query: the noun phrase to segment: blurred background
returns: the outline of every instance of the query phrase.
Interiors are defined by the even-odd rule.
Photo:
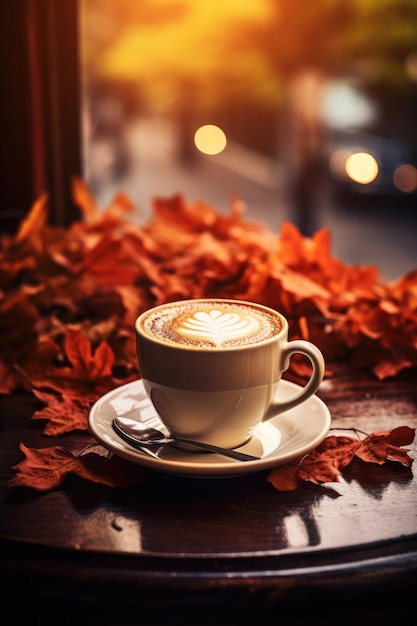
[[[417,0],[221,0],[80,0],[80,50],[82,74],[82,112],[83,174],[100,206],[105,208],[118,191],[126,192],[138,208],[133,218],[139,223],[148,220],[154,197],[181,193],[187,201],[205,200],[220,212],[228,212],[231,196],[237,194],[246,205],[245,217],[265,222],[276,233],[284,220],[292,220],[307,237],[325,225],[331,229],[334,255],[351,264],[378,265],[384,278],[393,279],[417,267]]]

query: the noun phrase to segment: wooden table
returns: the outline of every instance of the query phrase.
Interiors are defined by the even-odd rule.
[[[29,394],[0,398],[1,458],[0,576],[2,601],[7,604],[15,590],[22,592],[19,615],[57,616],[57,611],[70,622],[72,617],[82,623],[139,623],[140,610],[153,611],[153,624],[172,623],[251,623],[302,623],[316,619],[331,624],[367,621],[370,614],[380,625],[412,615],[417,576],[417,483],[415,466],[410,470],[394,462],[380,467],[355,460],[341,481],[328,488],[308,484],[292,493],[278,493],[266,479],[266,472],[230,479],[179,478],[152,472],[140,485],[119,491],[71,477],[59,489],[43,494],[27,489],[9,489],[6,482],[13,476],[12,466],[21,460],[19,441],[34,447],[46,445],[38,426],[28,422],[35,406]],[[390,381],[378,382],[369,373],[356,373],[342,367],[339,373],[323,383],[318,394],[328,405],[335,428],[357,427],[368,433],[403,425],[417,427],[417,390],[415,370]],[[415,443],[410,456],[416,454]]]

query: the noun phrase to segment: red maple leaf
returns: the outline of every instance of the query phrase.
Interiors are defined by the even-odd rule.
[[[71,366],[57,367],[46,372],[40,377],[32,376],[31,380],[33,392],[46,406],[33,414],[32,419],[39,420],[48,420],[43,433],[52,436],[56,436],[76,430],[88,430],[88,416],[92,403],[96,401],[100,395],[117,386],[121,382],[112,376],[112,367],[114,360],[114,354],[107,342],[101,342],[93,353],[90,342],[81,331],[73,328],[67,328],[65,343],[65,354]]]
[[[88,418],[90,407],[96,396],[87,396],[69,395],[65,392],[61,394],[44,392],[33,388],[33,392],[39,400],[40,400],[46,405],[34,413],[31,418],[33,420],[46,420],[47,422],[43,434],[54,437],[75,431],[88,431]]]
[[[284,223],[277,237],[261,224],[243,218],[243,203],[236,197],[231,201],[229,214],[220,214],[206,202],[187,203],[181,195],[153,201],[154,214],[146,225],[138,226],[124,216],[134,205],[124,194],[118,194],[105,211],[100,209],[83,181],[73,179],[73,196],[84,217],[66,228],[48,225],[47,196],[43,194],[34,204],[14,237],[0,237],[0,333],[2,341],[0,392],[10,393],[23,384],[46,405],[32,417],[46,421],[45,434],[57,435],[86,428],[89,407],[100,395],[137,375],[134,333],[134,317],[154,304],[183,298],[219,296],[256,301],[281,311],[289,319],[292,338],[303,337],[317,344],[327,358],[326,376],[332,375],[332,361],[345,358],[350,367],[367,367],[380,380],[397,375],[404,370],[417,367],[417,269],[391,284],[381,284],[377,268],[351,267],[331,256],[329,228],[305,238],[292,223]],[[388,433],[375,433],[362,440],[329,439],[298,463],[270,472],[277,484],[295,488],[306,480],[320,483],[337,478],[353,457],[380,464],[393,460],[408,466],[412,463],[402,443],[414,431],[402,427]],[[309,376],[309,367],[296,357],[291,373],[301,379]]]
[[[114,354],[107,342],[101,342],[93,352],[91,343],[81,330],[71,327],[67,327],[64,345],[64,352],[71,366],[56,367],[49,370],[41,377],[32,377],[33,386],[39,388],[49,386],[59,391],[72,390],[76,392],[87,392],[95,387],[100,387],[102,382],[112,378],[112,368],[114,361]]]
[[[79,377],[83,380],[94,380],[102,378],[111,377],[112,373],[112,367],[114,360],[114,355],[111,349],[106,343],[102,342],[97,348],[93,355],[91,344],[79,330],[68,328],[65,343],[65,350],[68,358],[72,365],[72,373],[74,378]]]
[[[300,487],[303,481],[308,481],[319,485],[330,482],[337,482],[344,468],[348,466],[355,456],[363,461],[372,463],[383,464],[389,461],[398,461],[407,467],[411,467],[413,460],[401,446],[411,444],[415,435],[415,430],[406,426],[402,426],[392,430],[379,433],[372,433],[362,440],[344,436],[329,435],[320,445],[297,462],[282,465],[272,469],[269,473],[267,480],[279,491],[292,491]]]
[[[72,451],[61,446],[56,446],[40,449],[28,448],[22,442],[19,447],[26,457],[14,467],[16,474],[9,482],[10,487],[30,487],[43,492],[53,489],[60,485],[69,474],[75,474],[86,480],[112,487],[125,487],[140,481],[146,474],[146,470],[135,465],[126,463],[123,459],[115,456],[107,459],[107,451],[96,445],[84,447],[80,450]]]
[[[379,464],[383,464],[388,460],[397,461],[408,467],[412,466],[413,459],[408,455],[407,450],[400,448],[402,446],[411,444],[414,438],[415,431],[407,426],[402,426],[390,431],[375,432],[364,439],[355,454],[359,458],[365,461]]]

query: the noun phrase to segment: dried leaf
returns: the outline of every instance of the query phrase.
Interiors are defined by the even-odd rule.
[[[374,434],[366,438],[356,452],[356,456],[364,461],[379,464],[384,464],[387,459],[389,446],[386,437]]]
[[[413,460],[401,446],[412,442],[415,435],[415,430],[405,426],[381,433],[372,433],[362,440],[356,439],[350,437],[330,435],[316,448],[301,459],[297,464],[291,463],[273,468],[269,473],[267,480],[279,491],[292,491],[300,487],[303,481],[311,482],[319,485],[338,481],[343,469],[349,465],[355,456],[363,461],[381,465],[389,461],[397,461],[410,468]]]
[[[141,227],[125,217],[134,206],[127,196],[119,193],[105,210],[99,209],[85,182],[73,178],[73,196],[84,218],[65,229],[48,225],[47,196],[43,194],[34,204],[14,237],[0,237],[0,280],[1,392],[10,393],[22,385],[43,400],[44,406],[33,415],[34,420],[45,422],[45,434],[56,435],[86,429],[88,408],[101,394],[137,376],[134,319],[151,305],[176,299],[213,296],[252,300],[279,310],[289,319],[292,338],[303,337],[318,345],[326,357],[326,376],[332,376],[332,361],[343,357],[353,367],[366,367],[380,380],[397,376],[406,369],[417,368],[417,268],[393,283],[381,283],[377,268],[349,266],[331,256],[331,232],[325,228],[305,238],[292,223],[285,222],[276,236],[262,224],[244,219],[244,203],[237,197],[231,198],[229,214],[221,214],[206,202],[187,203],[180,194],[167,198],[154,198],[152,218]],[[318,481],[335,476],[350,462],[353,447],[338,439],[332,452],[331,441],[317,451],[318,457],[309,456],[301,461],[297,474],[277,468],[285,483],[294,486],[305,479]],[[389,458],[409,466],[410,460],[401,443],[392,440],[394,434],[376,433],[361,444],[358,453],[367,461],[382,463]],[[291,373],[302,381],[311,371],[303,359],[293,358]]]
[[[71,365],[52,368],[38,375],[33,373],[30,377],[33,392],[46,406],[33,414],[32,420],[47,420],[44,430],[45,435],[56,436],[78,430],[88,431],[88,416],[92,403],[96,401],[99,396],[120,384],[120,381],[113,377],[112,368],[114,361],[114,354],[109,345],[105,342],[100,343],[94,353],[90,342],[80,330],[68,327],[66,333],[64,344],[65,348],[65,355]]]
[[[68,328],[66,336],[65,349],[67,356],[73,367],[74,374],[93,380],[112,376],[112,367],[114,360],[114,355],[110,347],[104,342],[97,347],[93,355],[90,343],[80,331],[74,329]]]
[[[410,445],[413,443],[415,435],[415,430],[407,426],[401,426],[389,431],[385,431],[375,434],[385,435],[390,445],[395,446],[399,446]]]
[[[44,429],[44,434],[50,436],[56,437],[68,433],[76,431],[88,431],[88,415],[92,404],[93,398],[76,395],[48,393],[33,389],[33,394],[46,405],[45,407],[38,410],[32,415],[32,420],[46,420],[47,423]]]
[[[112,487],[123,487],[136,483],[147,473],[138,468],[134,473],[122,459],[113,456],[110,460],[96,453],[87,454],[84,449],[75,453],[61,446],[38,449],[30,448],[21,443],[20,448],[25,457],[21,462],[14,467],[16,474],[9,482],[10,487],[29,487],[42,492],[48,491],[59,486],[69,474],[75,474],[86,480]]]
[[[357,451],[355,455],[365,461],[382,464],[389,460],[397,461],[408,467],[412,466],[412,460],[409,456],[406,450],[402,449],[401,446],[411,444],[414,438],[415,431],[407,426],[403,426],[390,431],[376,432],[369,436],[361,442],[361,446]]]
[[[278,466],[269,472],[267,480],[279,491],[285,492],[297,490],[302,485],[303,481],[299,472],[299,463],[289,463]]]
[[[299,476],[301,480],[309,481],[316,484],[320,484],[330,482],[336,482],[341,474],[341,472],[334,460],[334,459],[326,457],[326,455],[319,455],[319,457],[314,459],[308,456],[301,462],[299,469]]]
[[[18,373],[5,363],[0,360],[0,394],[4,395],[8,395],[12,393],[18,386],[20,381],[20,377]]]
[[[27,216],[20,225],[15,237],[15,243],[20,245],[28,241],[29,241],[37,247],[42,232],[46,224],[48,216],[47,203],[48,197],[46,193],[44,193],[36,200]]]
[[[32,376],[33,388],[40,388],[48,386],[58,391],[67,391],[72,389],[76,393],[84,392],[88,394],[89,390],[102,389],[109,386],[112,381],[112,368],[114,361],[114,353],[107,343],[103,342],[93,351],[91,343],[79,329],[67,327],[64,345],[64,352],[71,366],[54,367],[44,373],[42,377]]]

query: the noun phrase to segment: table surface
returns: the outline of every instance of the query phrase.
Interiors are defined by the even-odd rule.
[[[173,476],[152,472],[139,484],[119,491],[70,476],[61,487],[43,494],[27,488],[10,489],[7,484],[22,457],[19,441],[32,448],[63,443],[62,439],[46,440],[29,418],[35,406],[31,395],[18,395],[0,398],[1,465],[0,498],[0,573],[4,598],[14,586],[24,587],[32,601],[77,603],[88,598],[89,606],[152,608],[181,608],[184,624],[186,607],[236,609],[248,614],[285,606],[294,611],[308,603],[344,597],[361,600],[387,594],[409,597],[417,579],[417,471],[392,462],[379,466],[354,460],[339,482],[325,487],[306,483],[296,492],[280,493],[266,480],[267,472],[231,478],[203,479]],[[369,433],[405,425],[417,428],[417,388],[415,371],[381,383],[368,374],[340,367],[337,373],[323,382],[317,395],[328,405],[332,416],[332,428],[357,428]],[[410,455],[416,456],[416,443],[412,444]]]

